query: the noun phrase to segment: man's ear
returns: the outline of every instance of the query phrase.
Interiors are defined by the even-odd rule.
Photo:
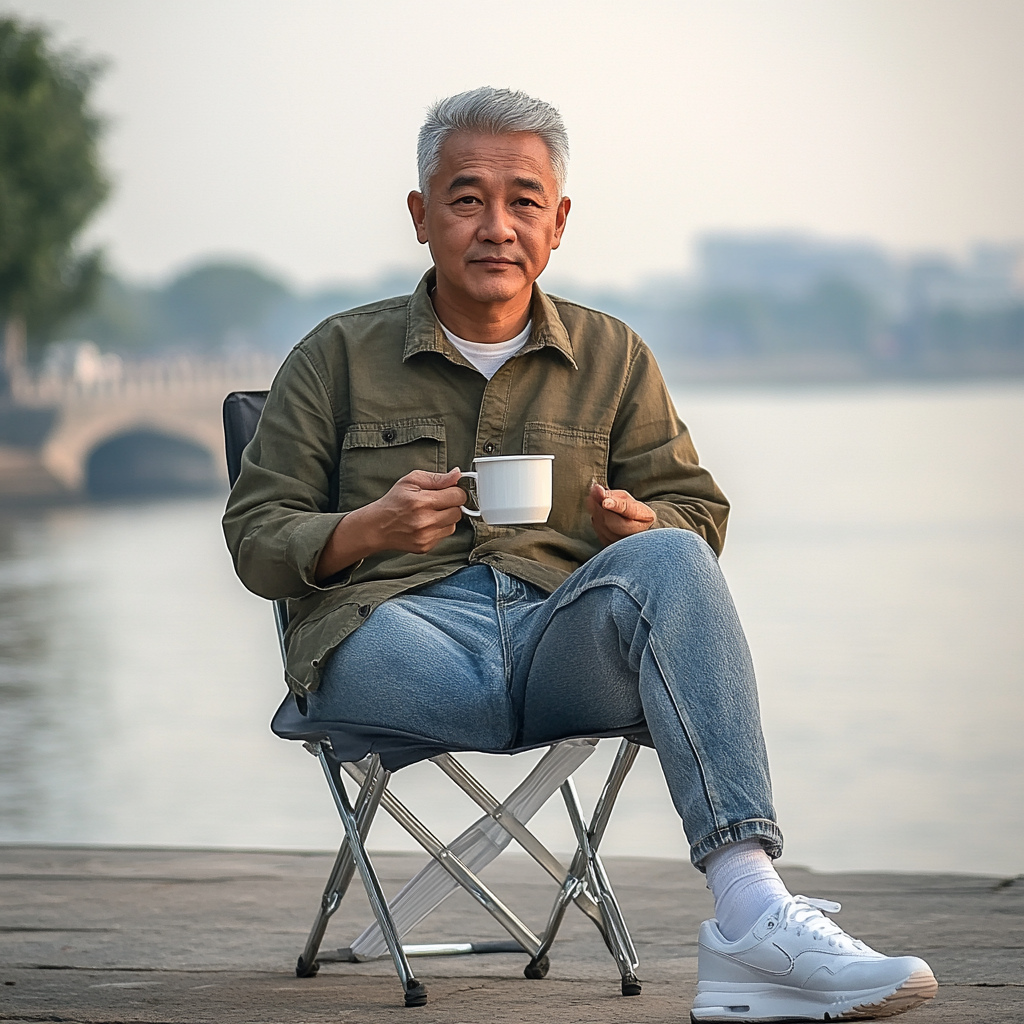
[[[571,206],[571,202],[568,196],[563,196],[559,202],[556,214],[556,221],[553,242],[551,247],[553,251],[559,247],[566,224],[567,219]]]
[[[417,191],[413,191],[408,194],[407,202],[408,208],[414,224],[418,241],[422,244],[429,242],[425,222],[425,200],[423,194]]]

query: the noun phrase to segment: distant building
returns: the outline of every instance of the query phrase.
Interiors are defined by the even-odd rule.
[[[1001,308],[1024,301],[1024,246],[982,244],[974,247],[969,261],[962,266],[946,257],[937,256],[919,257],[910,261],[904,273],[906,306],[911,310],[952,308],[970,311],[981,311]]]
[[[840,281],[854,287],[886,313],[896,315],[947,308],[975,311],[997,309],[1024,302],[1024,246],[986,244],[975,246],[967,262],[957,262],[947,256],[923,254],[900,262],[878,246],[862,243],[827,241],[796,234],[781,233],[758,235],[708,235],[697,242],[697,287],[712,292],[738,292],[794,300],[802,300],[827,281]]]
[[[887,254],[879,248],[868,244],[824,241],[797,234],[735,235],[715,234],[704,237],[697,242],[697,266],[698,288],[714,291],[733,291],[766,294],[785,299],[803,299],[825,281],[842,281],[854,286],[885,308],[892,308],[899,301],[901,289],[899,271]]]

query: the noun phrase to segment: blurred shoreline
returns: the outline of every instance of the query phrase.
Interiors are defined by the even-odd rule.
[[[669,385],[682,387],[697,386],[729,387],[738,385],[770,388],[774,387],[890,384],[1011,382],[1024,377],[1024,351],[1018,352],[976,352],[951,355],[928,353],[911,362],[869,358],[844,353],[784,354],[726,359],[689,360],[659,356],[659,364]]]
[[[267,389],[278,367],[279,357],[265,352],[237,352],[222,358],[184,353],[162,358],[108,360],[101,375],[88,360],[78,360],[87,370],[63,374],[28,373],[18,381],[12,398],[0,399],[0,510],[64,506],[121,497],[140,499],[209,494],[225,489],[220,408],[230,391]],[[683,391],[810,391],[835,388],[852,389],[1008,384],[1024,382],[1024,351],[977,351],[965,353],[921,353],[913,362],[838,352],[796,353],[698,359],[660,355],[659,362],[669,387]],[[96,355],[84,342],[82,348],[91,358]]]

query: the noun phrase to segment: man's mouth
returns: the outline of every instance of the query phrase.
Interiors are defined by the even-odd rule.
[[[497,257],[483,257],[474,259],[469,262],[480,264],[502,266],[500,265],[514,266],[518,266],[518,261],[507,258]]]

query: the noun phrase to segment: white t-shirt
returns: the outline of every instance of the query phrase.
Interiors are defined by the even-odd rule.
[[[497,343],[475,343],[457,337],[442,324],[442,329],[446,337],[461,354],[489,380],[507,360],[519,352],[529,339],[532,327],[531,319],[522,332],[508,341]]]

